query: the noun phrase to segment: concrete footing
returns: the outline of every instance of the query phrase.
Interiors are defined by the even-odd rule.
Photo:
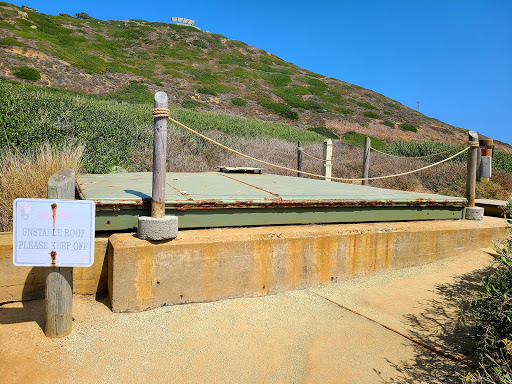
[[[178,231],[178,217],[169,215],[162,218],[156,218],[145,216],[140,216],[138,220],[137,237],[143,240],[149,240],[156,241],[173,239],[177,237]]]
[[[228,298],[260,296],[360,277],[384,271],[425,264],[438,260],[478,249],[492,247],[491,241],[506,238],[508,233],[503,219],[487,217],[480,221],[452,220],[416,222],[294,226],[189,230],[180,231],[180,236],[171,242],[151,243],[138,239],[132,234],[115,234],[110,237],[109,260],[109,292],[113,312],[134,312],[165,305],[210,301]]]
[[[484,208],[482,207],[468,207],[464,208],[464,216],[465,220],[482,220],[484,217]]]

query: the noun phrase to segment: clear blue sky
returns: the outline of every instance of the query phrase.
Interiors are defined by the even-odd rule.
[[[512,143],[512,0],[238,0],[182,0],[162,1],[99,0],[75,1],[22,0],[13,3],[31,6],[46,14],[86,12],[92,16],[104,20],[143,19],[149,21],[169,22],[172,15],[195,20],[199,28],[224,35],[268,51],[301,67],[371,89],[413,108],[420,102],[420,112],[450,124],[477,131],[492,138]]]

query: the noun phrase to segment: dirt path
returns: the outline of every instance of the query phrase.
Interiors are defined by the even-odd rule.
[[[136,314],[115,314],[108,309],[106,300],[98,301],[88,296],[74,296],[74,329],[71,335],[61,339],[46,339],[42,330],[44,305],[42,300],[0,306],[0,382],[5,383],[186,383],[458,383],[457,375],[465,366],[430,351],[404,337],[438,345],[454,353],[467,354],[470,350],[467,327],[459,323],[459,298],[476,290],[482,277],[489,272],[488,265],[491,259],[485,252],[475,252],[463,257],[447,259],[425,266],[384,273],[367,278],[261,298],[225,300],[219,302],[166,307]]]

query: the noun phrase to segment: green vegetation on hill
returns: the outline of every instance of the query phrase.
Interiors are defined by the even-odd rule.
[[[377,138],[352,131],[350,131],[345,133],[342,137],[346,142],[352,145],[359,147],[363,147],[365,142],[365,137],[368,136],[371,140],[371,146],[376,149],[380,150],[384,150],[387,146],[387,144]]]
[[[113,166],[126,166],[131,161],[133,153],[151,145],[152,139],[152,122],[151,113],[153,97],[144,85],[134,82],[123,91],[112,95],[110,100],[103,96],[88,95],[52,88],[43,88],[0,79],[0,125],[3,129],[0,139],[0,147],[15,152],[20,151],[37,150],[41,144],[48,141],[56,146],[72,143],[85,145],[84,167],[88,172],[108,173]],[[172,116],[192,128],[202,132],[213,130],[248,138],[274,138],[294,142],[299,140],[305,143],[321,142],[324,137],[314,132],[306,131],[283,124],[272,123],[218,114],[170,107]]]
[[[267,113],[276,120],[304,128],[313,124],[323,125],[322,119],[337,119],[367,125],[369,119],[378,119],[386,114],[387,125],[402,122],[401,128],[415,132],[416,127],[431,124],[426,117],[383,96],[360,87],[302,69],[276,56],[240,41],[230,40],[224,36],[181,25],[134,20],[99,20],[83,12],[70,15],[51,16],[28,10],[4,2],[0,6],[0,31],[7,31],[7,35],[0,39],[0,50],[14,48],[15,53],[6,55],[7,60],[0,67],[6,73],[14,73],[15,69],[23,66],[32,68],[32,74],[18,74],[19,78],[41,85],[50,85],[102,95],[107,90],[118,90],[110,97],[119,101],[123,98],[136,98],[137,83],[131,84],[128,91],[119,92],[130,80],[155,86],[176,96],[176,103],[190,109],[215,110],[251,117]],[[38,53],[44,54],[49,60],[38,60]],[[241,100],[245,100],[247,108],[238,108]],[[92,76],[83,77],[83,70]],[[145,95],[141,95],[139,102],[144,101]],[[35,70],[42,76],[37,77]]]

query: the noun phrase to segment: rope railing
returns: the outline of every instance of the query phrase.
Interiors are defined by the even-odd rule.
[[[391,157],[401,159],[424,159],[447,153],[452,152],[465,146],[465,144],[461,145],[438,153],[422,156],[413,157],[403,156],[399,156],[383,152],[373,147],[370,147],[370,149],[381,154]]]
[[[271,167],[318,178],[325,178],[325,176],[297,170],[275,164],[247,155],[220,143],[200,133],[180,122],[170,117],[170,113],[169,109],[163,108],[156,108],[152,110],[152,118],[165,118],[172,123],[209,142],[237,155],[248,159]],[[355,181],[374,180],[390,178],[402,176],[415,173],[438,165],[448,161],[460,155],[469,149],[474,143],[470,142],[468,146],[455,154],[445,159],[418,169],[406,172],[391,175],[362,178],[349,178],[331,177],[332,180],[343,181]],[[478,142],[476,142],[476,146],[478,146]]]

